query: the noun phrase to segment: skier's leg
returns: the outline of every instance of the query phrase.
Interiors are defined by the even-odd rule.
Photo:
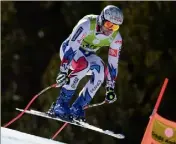
[[[61,44],[59,54],[61,62],[62,61],[64,56],[65,52],[69,50],[68,42],[69,42],[67,39]],[[56,102],[53,102],[49,109],[46,113],[50,115],[51,116],[55,115],[54,110],[54,108],[56,104]],[[65,91],[61,89],[60,94],[62,94],[62,91]]]
[[[90,64],[88,62],[86,58],[80,50],[79,49],[77,53],[74,57],[74,58],[71,63],[72,63],[72,67],[74,70],[70,73],[68,77],[69,77],[69,82],[67,84],[63,85],[60,91],[60,94],[58,98],[57,99],[56,104],[54,108],[54,113],[56,116],[60,116],[62,117],[66,115],[67,117],[69,113],[69,103],[73,95],[74,94],[80,80],[85,76],[87,72],[90,68]]]
[[[78,98],[76,100],[72,105],[71,109],[71,113],[75,119],[85,119],[85,113],[83,109],[84,106],[88,105],[96,93],[97,91],[100,87],[104,80],[105,76],[105,66],[103,61],[99,57],[95,55],[90,55],[92,56],[87,57],[88,62],[89,60],[90,65],[90,69],[92,72],[91,78],[84,87],[80,93]]]

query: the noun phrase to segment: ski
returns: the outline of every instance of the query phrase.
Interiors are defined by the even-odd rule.
[[[32,110],[26,110],[25,113],[38,116],[50,119],[59,121],[64,122],[75,125],[81,127],[89,129],[94,131],[98,131],[97,132],[105,134],[119,139],[123,139],[126,137],[122,134],[116,134],[112,131],[106,130],[104,130],[95,126],[91,125],[90,124],[86,122],[82,122],[75,120],[74,121],[74,122],[67,121],[59,118],[51,117],[48,115],[46,113],[34,110],[30,109]],[[17,108],[16,109],[16,110],[21,111],[21,112],[25,110]]]

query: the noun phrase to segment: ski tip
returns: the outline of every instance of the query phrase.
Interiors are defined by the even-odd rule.
[[[25,110],[18,108],[16,108],[17,111],[21,111],[21,112]]]
[[[16,108],[16,110],[20,110],[22,109]]]
[[[114,132],[107,130],[105,130],[105,133],[114,135],[116,137],[119,139],[124,139],[126,137],[122,134],[115,134]]]
[[[119,139],[124,139],[126,137],[122,134],[117,134]]]

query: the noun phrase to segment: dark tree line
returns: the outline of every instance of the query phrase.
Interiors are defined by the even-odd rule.
[[[176,18],[175,2],[130,2],[126,1],[120,2],[83,2],[79,1],[71,2],[53,1],[39,2],[18,2],[2,1],[1,4],[1,93],[1,123],[5,124],[19,113],[15,111],[15,107],[24,108],[34,95],[49,85],[55,83],[55,79],[59,69],[60,62],[59,51],[62,41],[66,39],[79,19],[88,14],[99,14],[106,4],[113,4],[121,8],[124,14],[124,24],[120,27],[120,31],[123,38],[123,45],[120,57],[118,77],[116,84],[116,91],[118,98],[116,102],[110,105],[106,105],[87,110],[87,118],[90,123],[103,128],[112,130],[118,133],[123,131],[127,137],[125,140],[117,140],[107,136],[88,130],[73,126],[69,126],[55,139],[63,142],[81,144],[105,143],[113,144],[117,143],[122,144],[140,144],[151,113],[159,93],[160,89],[165,77],[169,77],[169,83],[162,102],[159,109],[159,114],[169,120],[176,121],[175,108],[176,99],[174,90],[176,78],[176,52],[174,43],[175,39],[176,25]],[[40,136],[49,138],[62,124],[55,121],[45,119],[33,116],[25,115],[9,127],[15,129]],[[58,95],[60,89],[52,89],[41,96],[33,103],[32,108],[37,109],[45,112]],[[102,86],[91,103],[101,102],[104,99],[105,91]],[[106,63],[107,59],[107,48],[102,48],[98,54]],[[82,86],[89,79],[86,76],[81,82],[77,91],[81,90]]]

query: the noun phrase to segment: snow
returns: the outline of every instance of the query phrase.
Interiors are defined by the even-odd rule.
[[[40,137],[18,131],[6,128],[1,127],[1,144],[65,144],[61,142],[60,142],[45,138]]]

